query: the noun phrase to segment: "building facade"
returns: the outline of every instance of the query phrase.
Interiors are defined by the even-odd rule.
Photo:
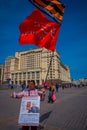
[[[69,67],[62,64],[61,64],[60,60],[60,56],[58,52],[56,50],[53,52],[48,50],[44,48],[39,48],[37,49],[33,49],[24,51],[20,51],[16,52],[14,57],[8,57],[5,62],[5,74],[4,79],[9,78],[11,78],[11,82],[15,84],[21,84],[22,82],[26,82],[26,85],[31,79],[35,80],[36,84],[42,84],[42,81],[45,81],[47,76],[47,80],[54,80],[52,79],[67,81],[71,81],[70,76],[70,71]],[[49,71],[50,72],[48,72],[48,68],[50,68]],[[48,75],[46,74],[48,73]],[[66,76],[63,76],[64,75]]]
[[[4,81],[5,81],[9,78],[11,78],[11,71],[16,71],[18,69],[18,65],[19,59],[15,58],[17,57],[10,56],[5,60],[5,64],[4,75]]]
[[[69,66],[65,65],[62,63],[60,63],[60,73],[61,71],[60,77],[61,81],[71,82],[70,81],[70,70]]]
[[[4,80],[4,65],[2,64],[0,64],[0,84],[2,84]]]

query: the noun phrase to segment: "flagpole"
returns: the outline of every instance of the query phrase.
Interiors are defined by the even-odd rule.
[[[52,52],[52,55],[50,59],[50,63],[48,68],[45,80],[46,83],[48,75],[52,62],[52,59],[54,55],[54,52]]]

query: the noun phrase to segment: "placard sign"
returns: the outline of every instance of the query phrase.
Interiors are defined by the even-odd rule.
[[[34,96],[36,97],[32,96],[34,97],[29,96],[31,97],[23,97],[21,103],[20,111],[19,115],[18,124],[24,126],[38,126],[39,124],[40,110],[40,96]]]

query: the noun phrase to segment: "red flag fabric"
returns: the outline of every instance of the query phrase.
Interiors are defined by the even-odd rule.
[[[55,49],[57,37],[60,29],[60,24],[57,23],[47,19],[42,12],[37,9],[35,10],[21,23],[19,27],[20,31],[19,43],[22,44],[34,44],[41,47],[44,47],[49,50],[54,51]]]

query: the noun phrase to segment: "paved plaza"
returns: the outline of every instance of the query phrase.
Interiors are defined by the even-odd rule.
[[[43,130],[87,130],[87,87],[84,87],[80,88],[67,88],[63,90],[60,88],[58,93],[57,94],[57,98],[56,102],[52,104],[47,102],[48,92],[46,94],[45,101],[43,102],[41,102],[41,109],[40,120],[40,124],[44,127]],[[21,99],[14,99],[10,98],[10,93],[15,90],[13,90],[7,89],[9,90],[0,90],[0,130],[19,130],[21,129],[17,124],[20,109],[20,105]],[[16,87],[15,91],[19,91],[18,87],[17,89]]]

